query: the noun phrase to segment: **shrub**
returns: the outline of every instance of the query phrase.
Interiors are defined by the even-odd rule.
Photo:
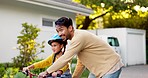
[[[13,77],[19,70],[19,68],[9,67],[7,68],[6,68],[5,72],[3,73],[5,73],[3,77],[1,78],[13,78]]]
[[[13,77],[16,78],[27,78],[27,76],[21,72],[20,72],[16,73],[17,74]]]
[[[2,78],[3,77],[5,73],[5,69],[4,64],[0,64],[0,78]]]
[[[20,50],[20,55],[17,56],[13,58],[13,62],[14,62],[16,67],[20,67],[20,68],[28,65],[31,61],[36,59],[37,55],[36,57],[36,52],[37,52],[39,47],[40,51],[38,52],[44,52],[43,47],[44,49],[44,42],[43,40],[42,44],[40,44],[36,42],[36,38],[38,37],[38,33],[40,32],[40,29],[33,25],[28,25],[27,23],[23,23],[22,26],[23,28],[21,32],[20,31],[21,36],[16,37],[18,38],[17,43],[19,46],[18,45],[17,49]]]
[[[46,67],[44,68],[34,69],[30,71],[34,74],[38,74],[46,70],[48,68]],[[37,60],[33,60],[32,63],[38,62],[44,59],[35,59]]]

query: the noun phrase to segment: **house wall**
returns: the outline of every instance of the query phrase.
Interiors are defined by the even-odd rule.
[[[37,27],[41,28],[41,33],[40,31],[39,36],[37,40],[39,42],[45,41],[47,42],[50,37],[55,33],[56,33],[55,28],[56,27],[46,27],[42,26],[42,18],[48,18],[53,20],[54,21],[58,19],[59,17],[63,16],[67,16],[73,18],[71,19],[75,19],[75,14],[73,13],[68,12],[60,10],[53,9],[39,6],[25,3],[19,2],[12,0],[0,0],[0,22],[1,20],[0,25],[1,29],[0,30],[0,34],[1,38],[0,43],[0,62],[8,62],[12,61],[11,57],[12,58],[20,53],[19,52],[19,51],[14,48],[17,46],[17,36],[19,36],[22,29],[22,28],[21,24],[25,22],[29,23],[27,24],[32,24],[37,26]],[[38,54],[40,58],[44,58],[48,56],[51,52],[50,46],[46,43],[45,46],[45,53]],[[73,20],[74,22],[74,26],[75,24],[75,20]]]
[[[98,32],[98,36],[101,35],[107,35],[114,36],[118,38],[121,50],[121,55],[123,62],[126,65],[124,66],[131,65],[142,64],[146,64],[146,53],[145,49],[146,51],[145,46],[146,48],[145,43],[145,30],[132,29],[126,28],[112,28],[108,29],[100,29],[96,32]]]

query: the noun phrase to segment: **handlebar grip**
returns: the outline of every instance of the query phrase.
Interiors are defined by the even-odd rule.
[[[27,76],[29,75],[29,71],[28,70],[21,72]]]
[[[57,77],[61,77],[61,74],[57,74]]]

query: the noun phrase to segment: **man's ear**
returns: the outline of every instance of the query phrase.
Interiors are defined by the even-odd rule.
[[[68,28],[70,32],[73,31],[73,26],[70,25]]]

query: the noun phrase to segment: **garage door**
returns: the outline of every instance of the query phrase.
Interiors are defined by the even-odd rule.
[[[127,56],[128,61],[128,65],[129,65],[144,64],[145,63],[144,58],[145,60],[144,52],[146,52],[142,50],[144,50],[143,35],[142,34],[128,33],[127,38],[127,49],[128,53],[127,51],[128,58]]]

